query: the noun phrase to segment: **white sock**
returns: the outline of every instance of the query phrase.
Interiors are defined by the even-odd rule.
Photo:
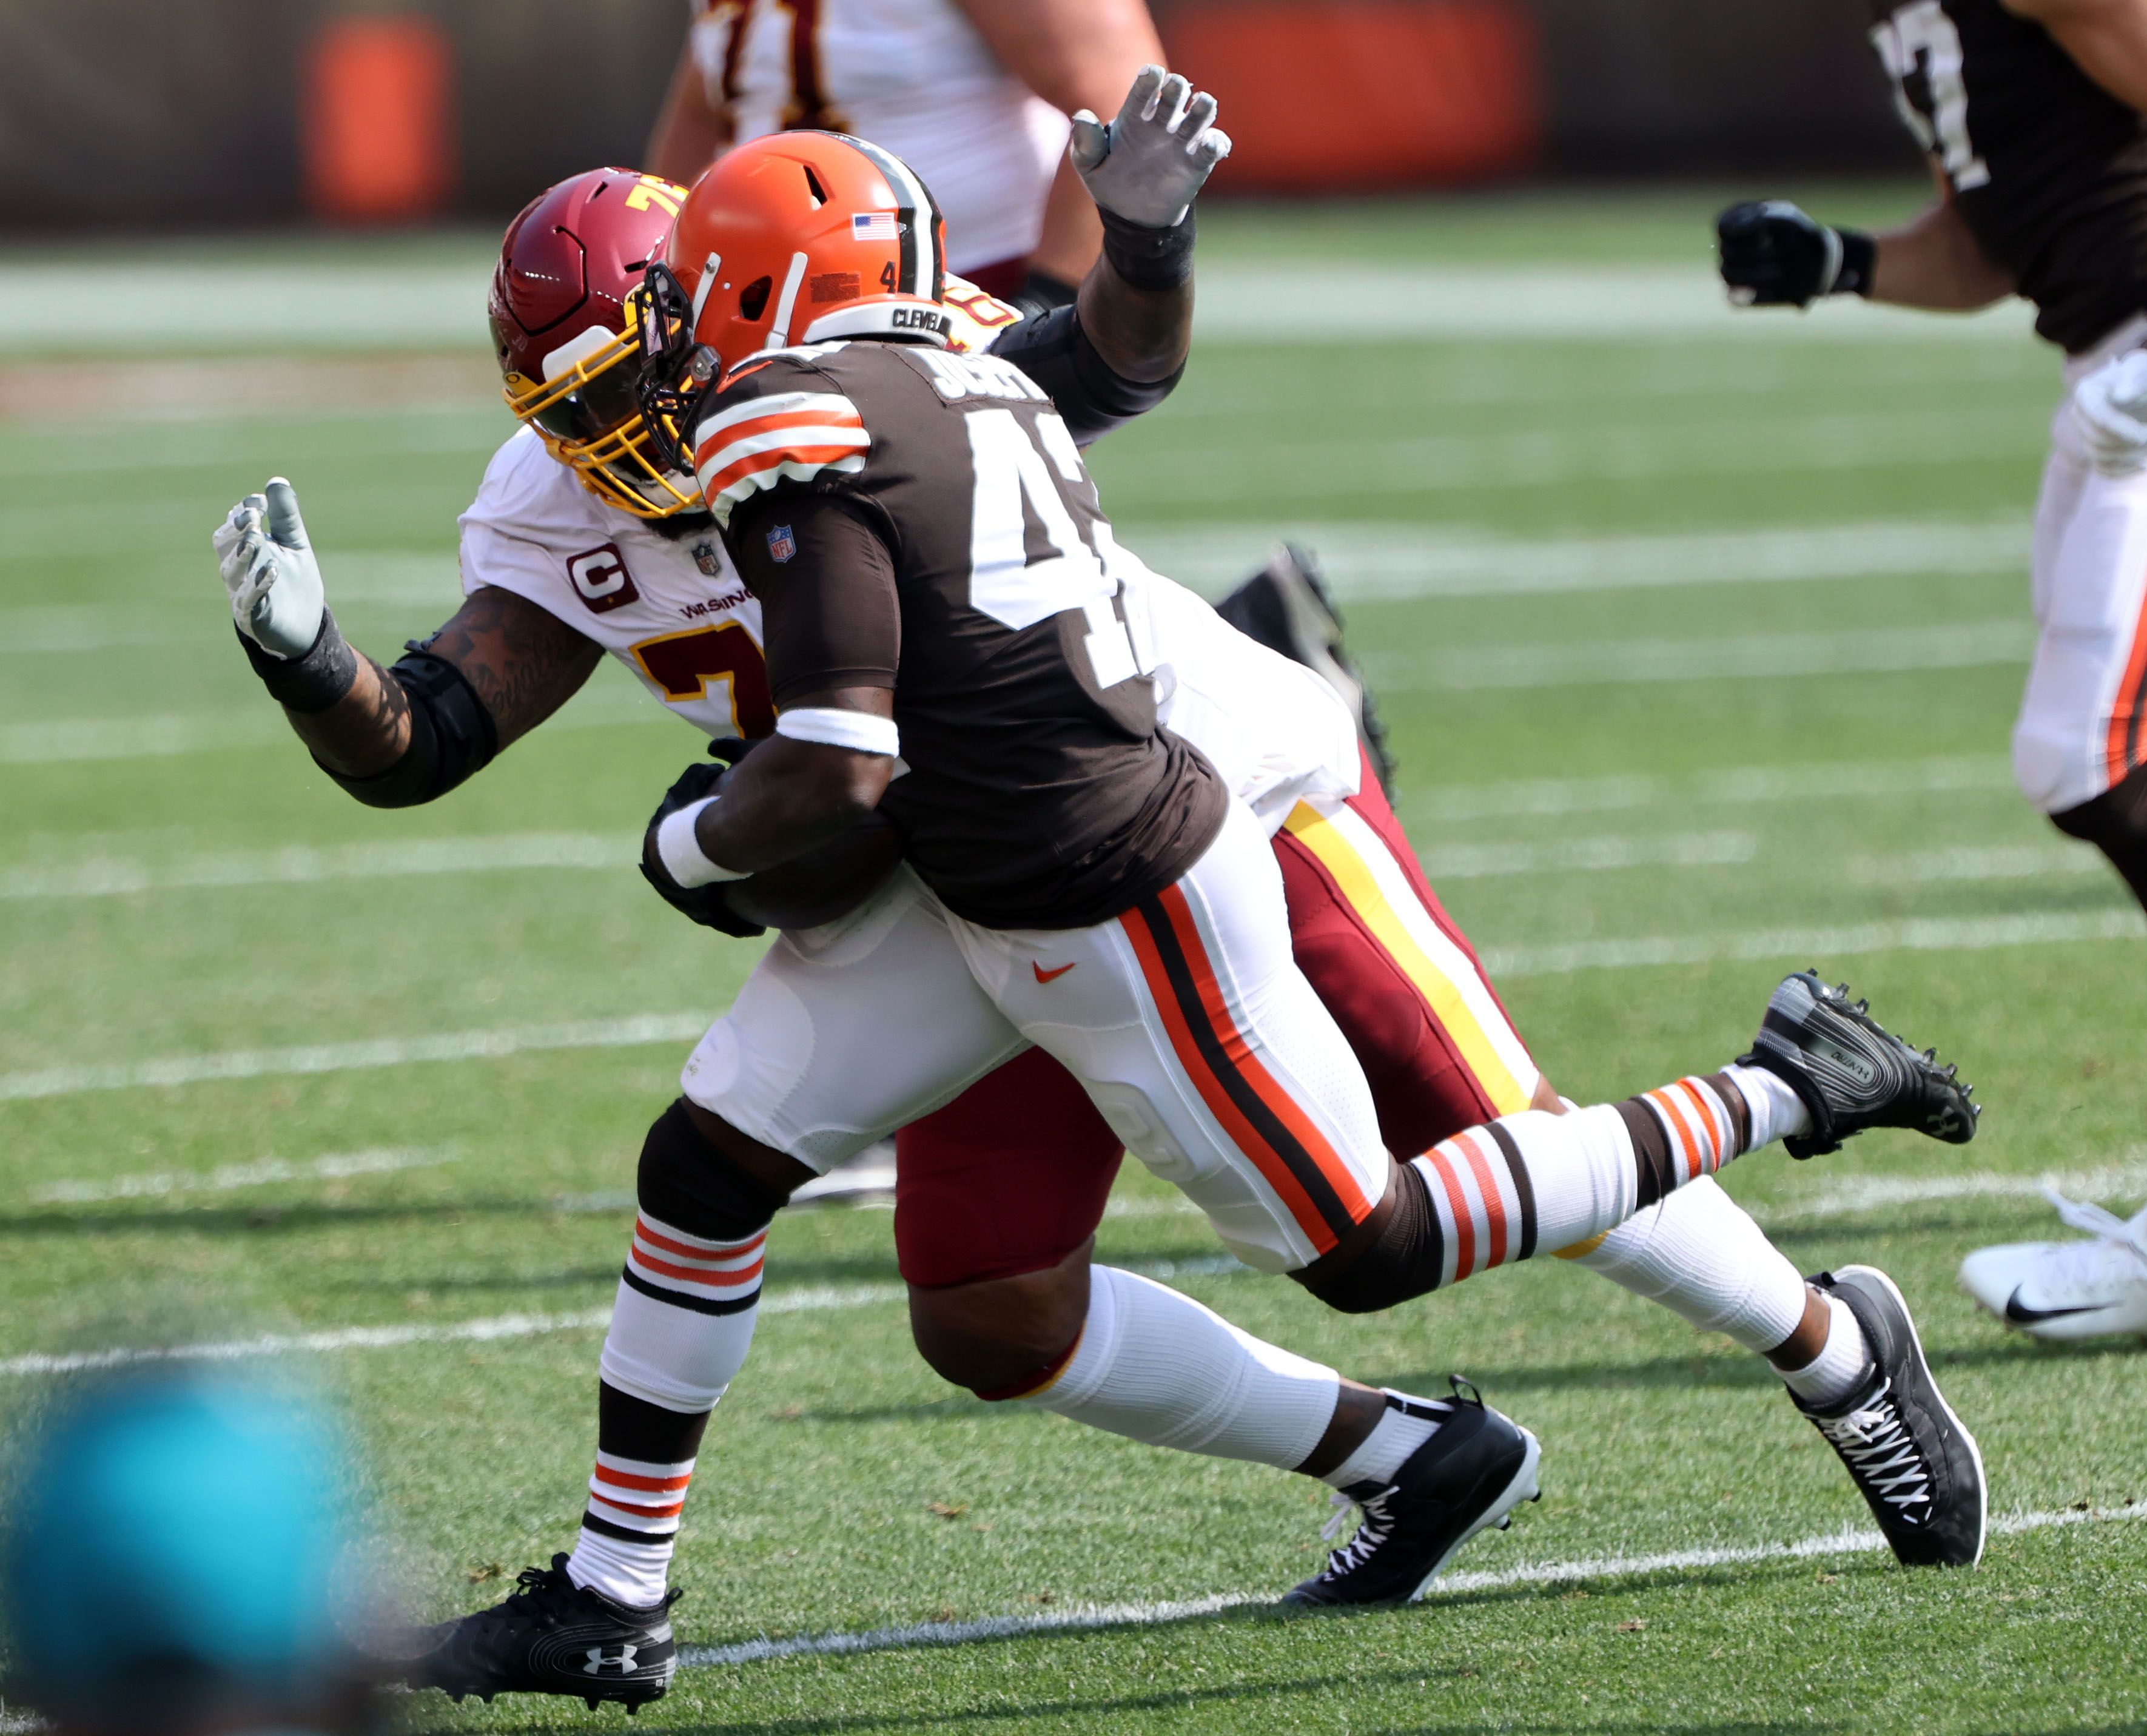
[[[645,1401],[678,1412],[711,1410],[744,1363],[753,1336],[761,1286],[764,1230],[739,1243],[720,1243],[694,1238],[643,1214],[639,1216],[599,1363],[603,1380]]]
[[[1822,1407],[1835,1405],[1849,1397],[1872,1373],[1874,1365],[1868,1342],[1849,1308],[1837,1297],[1829,1297],[1831,1321],[1825,1343],[1817,1358],[1801,1369],[1780,1372],[1785,1384],[1809,1404]]]
[[[1310,1456],[1332,1421],[1340,1390],[1337,1373],[1244,1333],[1191,1298],[1129,1272],[1099,1265],[1092,1268],[1088,1317],[1072,1355],[1047,1385],[1011,1397],[1103,1429],[1154,1445],[1294,1469]]]
[[[1339,1490],[1363,1482],[1391,1483],[1407,1458],[1439,1430],[1446,1408],[1389,1391],[1389,1403],[1366,1439],[1322,1479]]]
[[[1569,1257],[1644,1298],[1659,1303],[1700,1330],[1722,1332],[1746,1350],[1764,1354],[1785,1341],[1803,1320],[1809,1291],[1802,1274],[1768,1239],[1761,1228],[1711,1177],[1704,1176],[1639,1212],[1586,1251]]]
[[[1502,1118],[1494,1126],[1509,1139],[1526,1173],[1527,1193],[1516,1188],[1504,1145],[1489,1128],[1468,1130],[1412,1162],[1424,1178],[1446,1248],[1445,1284],[1534,1253],[1563,1248],[1621,1222],[1635,1209],[1638,1173],[1630,1136],[1616,1106],[1599,1103],[1563,1114],[1531,1110]]]
[[[1784,1137],[1809,1132],[1812,1124],[1809,1110],[1786,1081],[1767,1069],[1731,1063],[1721,1070],[1745,1100],[1749,1115],[1750,1128],[1745,1149],[1753,1151]]]
[[[675,1551],[676,1531],[647,1542],[630,1542],[593,1532],[583,1526],[567,1564],[568,1578],[578,1587],[593,1589],[632,1608],[645,1608],[661,1601],[668,1588],[668,1569]]]
[[[643,1213],[638,1215],[599,1364],[602,1383],[668,1416],[695,1420],[690,1438],[698,1440],[698,1420],[712,1411],[747,1358],[753,1335],[762,1279],[765,1229],[734,1242],[698,1238]],[[638,1608],[663,1598],[694,1460],[692,1448],[674,1441],[661,1448],[631,1447],[604,1438],[603,1424],[583,1525],[566,1569],[571,1582]]]

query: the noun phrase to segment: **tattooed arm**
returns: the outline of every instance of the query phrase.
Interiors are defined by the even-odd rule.
[[[461,673],[488,713],[502,750],[552,715],[583,685],[602,658],[601,648],[537,604],[504,589],[481,586],[424,648]],[[286,711],[292,726],[323,768],[348,778],[370,778],[395,765],[408,748],[411,731],[408,697],[402,685],[375,660],[360,654],[353,683],[343,698],[326,711],[309,714]]]

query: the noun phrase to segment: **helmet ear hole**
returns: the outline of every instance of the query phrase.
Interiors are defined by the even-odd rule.
[[[758,321],[765,309],[772,288],[772,278],[764,276],[747,286],[740,293],[739,306],[741,318],[749,323]]]

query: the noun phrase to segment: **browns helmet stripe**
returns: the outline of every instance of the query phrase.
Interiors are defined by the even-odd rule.
[[[867,141],[848,137],[848,140],[878,168],[898,199],[897,218],[901,228],[899,275],[902,293],[934,301],[940,300],[943,288],[943,263],[938,257],[935,239],[941,214],[928,188],[901,160]]]

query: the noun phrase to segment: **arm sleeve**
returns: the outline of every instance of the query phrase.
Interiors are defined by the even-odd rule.
[[[764,654],[772,698],[778,709],[811,693],[848,686],[893,688],[899,659],[900,626],[893,556],[880,534],[838,495],[786,488],[756,501],[734,516],[727,538],[740,574],[763,604]]]
[[[1077,307],[1068,306],[1023,319],[1008,328],[991,347],[991,353],[1013,363],[1048,393],[1078,444],[1084,446],[1163,403],[1184,375],[1184,365],[1166,378],[1152,383],[1132,381],[1118,373],[1106,363],[1082,328]]]

